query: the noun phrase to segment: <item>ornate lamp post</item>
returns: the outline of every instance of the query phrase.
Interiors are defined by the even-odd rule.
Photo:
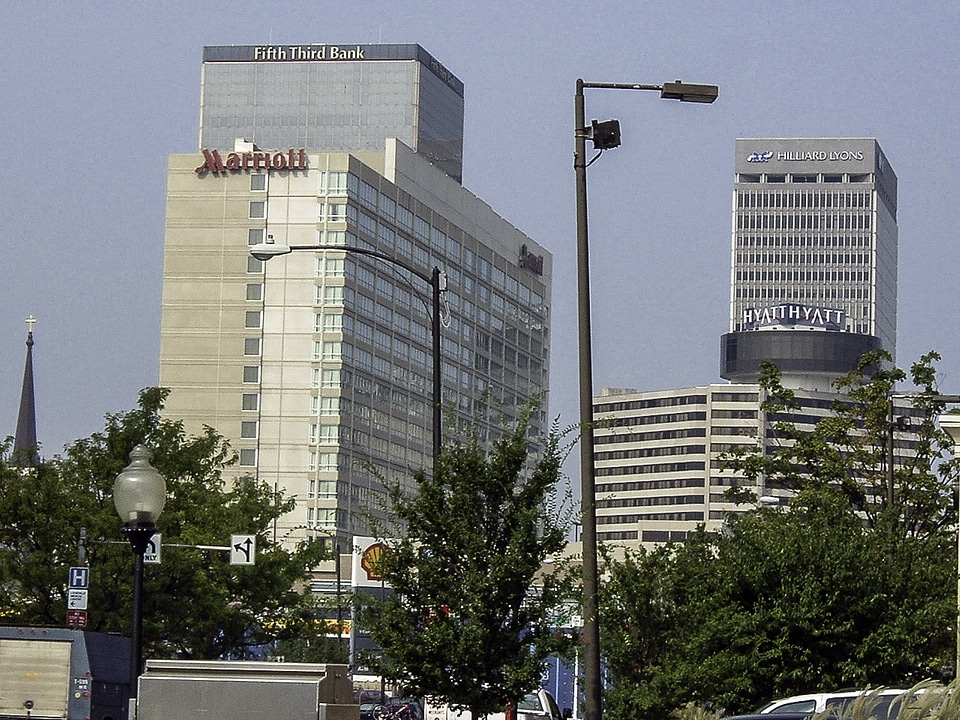
[[[151,537],[156,533],[156,521],[164,507],[166,488],[164,479],[149,461],[152,452],[145,446],[139,443],[130,453],[130,463],[116,478],[113,489],[114,504],[124,525],[123,531],[129,540],[134,553],[133,600],[133,620],[131,638],[130,694],[136,694],[136,684],[143,667],[143,643],[142,639],[143,617],[144,556]]]

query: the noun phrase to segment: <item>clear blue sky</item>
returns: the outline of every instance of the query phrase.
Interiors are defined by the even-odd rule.
[[[0,124],[6,140],[0,214],[4,258],[0,278],[0,435],[14,433],[23,365],[27,315],[35,315],[38,434],[47,456],[102,428],[102,415],[134,407],[139,389],[157,384],[166,160],[170,153],[196,152],[201,51],[206,44],[418,42],[465,82],[466,91],[464,185],[555,254],[551,412],[567,424],[577,420],[573,110],[574,80],[655,83],[677,79],[721,85],[720,98],[712,107],[662,101],[653,93],[587,91],[587,117],[620,119],[624,144],[589,168],[595,384],[652,390],[718,382],[718,345],[728,323],[730,221],[735,137],[877,137],[899,177],[900,260],[898,361],[905,366],[931,348],[942,352],[943,392],[960,393],[960,343],[955,316],[960,218],[960,98],[960,3],[925,1],[745,3],[741,1],[588,2],[274,2],[35,2],[8,2],[0,28]]]

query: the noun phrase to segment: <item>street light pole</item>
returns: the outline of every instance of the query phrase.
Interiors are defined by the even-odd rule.
[[[662,98],[691,102],[712,103],[718,96],[717,86],[684,84],[680,81],[658,85],[618,83],[590,83],[577,78],[575,100],[575,150],[574,165],[576,177],[578,292],[578,329],[580,452],[582,539],[584,711],[585,720],[602,720],[602,689],[598,589],[598,563],[594,453],[593,389],[587,193],[586,139],[591,138],[600,151],[620,145],[618,122],[614,120],[587,128],[585,117],[584,89],[657,90]]]
[[[584,691],[584,717],[588,720],[601,720],[601,682],[598,593],[598,566],[594,468],[593,388],[589,255],[587,207],[586,137],[584,99],[583,90],[586,84],[579,78],[576,85],[575,110],[575,157],[577,222],[578,336],[580,427],[581,521],[583,606],[582,612]]]
[[[143,642],[144,556],[151,538],[156,532],[156,522],[165,504],[165,483],[162,477],[149,461],[151,453],[146,446],[139,444],[130,452],[130,464],[117,476],[113,488],[114,505],[124,525],[123,533],[127,536],[134,553],[133,588],[133,613],[131,637],[130,678],[130,694],[135,697],[137,681],[143,669]]]
[[[432,316],[431,320],[433,367],[432,402],[433,406],[432,419],[432,434],[433,465],[435,470],[442,445],[442,388],[441,365],[441,323],[440,319],[442,294],[446,289],[446,275],[436,265],[429,275],[419,270],[404,260],[370,249],[338,245],[304,245],[290,246],[267,242],[255,245],[250,248],[250,254],[257,260],[266,261],[276,256],[288,254],[294,251],[315,251],[330,250],[369,256],[401,268],[430,286],[432,297]]]

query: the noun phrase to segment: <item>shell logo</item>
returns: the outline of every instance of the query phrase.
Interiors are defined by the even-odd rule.
[[[360,565],[365,572],[369,581],[383,581],[383,576],[380,571],[380,565],[388,549],[386,545],[378,542],[367,547],[362,554]]]

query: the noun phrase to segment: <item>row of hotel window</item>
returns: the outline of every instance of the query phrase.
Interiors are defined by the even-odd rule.
[[[394,385],[407,389],[412,396],[426,397],[429,385],[425,377],[394,366],[392,374],[388,372],[379,373],[382,378],[392,384],[382,383],[348,369],[336,368],[312,368],[312,388],[338,389],[344,392],[352,391],[355,395],[398,406],[402,403],[390,388]],[[521,404],[529,399],[531,395],[524,395],[521,388],[512,385],[509,393],[501,386],[488,385],[477,378],[476,385],[479,392],[489,392],[491,402],[510,407]],[[260,384],[260,365],[243,366],[242,381],[246,384]],[[470,396],[451,393],[451,398],[457,400],[457,406],[466,411],[472,411],[474,403]],[[255,393],[245,393],[243,402],[250,405],[247,409],[253,410],[259,401]],[[407,413],[418,417],[424,414],[413,404],[407,406]],[[373,370],[386,369],[376,362]],[[444,391],[444,402],[447,402],[447,387]],[[461,384],[467,381],[468,377],[461,379]]]
[[[707,415],[706,411],[687,411],[685,412],[656,414],[626,417],[598,418],[597,434],[610,432],[610,428],[619,427],[628,427],[651,424],[664,424],[698,422],[705,422]],[[750,409],[738,409],[712,408],[710,414],[711,419],[730,419],[757,420],[758,409],[754,407]]]
[[[411,441],[422,446],[425,436],[425,429],[420,425],[406,422],[405,420],[375,409],[367,408],[370,412],[367,420],[360,431],[366,435],[368,430],[383,433],[392,433],[394,438],[401,438],[406,441],[400,444],[394,443],[393,453],[398,457],[403,457],[408,449],[406,442]],[[326,425],[312,422],[309,426],[308,444],[313,445],[337,445],[355,436],[357,428],[338,424]]]
[[[623,465],[609,466],[596,468],[595,472],[597,477],[606,477],[657,474],[680,472],[703,471],[707,466],[704,461],[685,461],[681,462],[652,463],[645,465]],[[709,463],[709,469],[718,471],[727,470],[726,461],[719,455],[723,452],[744,446],[740,444],[730,444],[724,448],[712,454]]]
[[[635,524],[643,520],[650,521],[703,521],[704,517],[704,512],[687,511],[689,512],[659,512],[625,515],[617,515],[609,516],[603,515],[597,517],[597,525],[608,525]],[[598,540],[601,535],[598,531]]]
[[[674,395],[633,400],[606,402],[594,402],[594,409],[595,413],[606,412],[618,412],[663,407],[671,407],[689,405],[705,405],[707,401],[707,394],[694,394],[692,395]],[[714,392],[711,396],[712,403],[757,403],[759,396],[758,392],[753,391],[746,392]]]
[[[790,287],[770,287],[763,285],[756,287],[737,287],[735,291],[735,299],[749,305],[758,302],[766,304],[773,304],[785,302],[829,303],[854,303],[864,299],[869,299],[869,295],[861,298],[855,289],[839,284],[833,287],[816,286],[812,289],[804,286]],[[870,318],[869,307],[865,305],[859,308],[861,318]],[[843,308],[848,316],[853,315],[858,308],[848,306]],[[858,329],[853,332],[868,332],[864,329]]]
[[[690,438],[706,438],[706,426],[689,428],[680,428],[672,430],[662,430],[642,432],[624,432],[618,431],[613,434],[597,434],[594,439],[596,445],[612,444],[643,443]],[[715,426],[711,428],[711,435],[719,436],[756,437],[757,433],[756,425],[748,424],[742,426],[732,427],[725,427]],[[603,459],[603,453],[597,451],[596,459]]]
[[[873,248],[873,238],[868,232],[861,234],[827,235],[820,234],[798,235],[764,235],[738,234],[735,238],[735,248],[782,248],[803,250],[816,248],[833,249],[840,249],[861,247],[869,249]]]
[[[754,214],[737,214],[736,230],[870,230],[872,226],[871,214],[775,214],[758,213]]]
[[[870,283],[865,287],[860,287],[850,296],[867,298],[873,295],[869,291],[872,287],[872,275],[871,271],[831,270],[805,270],[797,268],[788,268],[784,269],[774,269],[738,270],[736,274],[736,282],[763,282],[806,283],[814,282],[823,283]]]
[[[339,447],[344,443],[350,441],[351,445],[365,456],[371,456],[391,461],[400,468],[405,469],[412,467],[426,467],[427,454],[416,448],[393,442],[361,430],[353,430],[349,435],[330,445]],[[329,451],[310,450],[309,455],[308,472],[338,472],[338,453]],[[239,453],[239,466],[243,468],[256,467],[258,452],[256,448],[240,448]],[[315,445],[321,445],[325,443],[319,442]],[[330,426],[335,428],[340,426]]]
[[[684,488],[705,488],[705,482],[703,475],[696,477],[677,478],[667,479],[654,479],[639,481],[629,481],[603,482],[597,484],[598,497],[625,493]],[[710,486],[717,487],[744,486],[747,482],[744,477],[731,475],[726,477],[710,476]],[[606,502],[614,502],[610,500]]]
[[[806,173],[796,173],[786,174],[768,173],[756,174],[738,173],[736,182],[747,183],[799,183],[803,184],[820,182],[825,183],[867,183],[873,181],[873,175],[869,173],[851,173],[847,174],[833,173],[818,173],[814,174]]]
[[[872,207],[872,192],[834,192],[826,191],[802,192],[792,191],[770,192],[741,192],[737,192],[737,207],[744,209],[829,209],[833,208],[842,209],[863,209]]]
[[[603,452],[595,452],[594,461],[618,460],[681,455],[702,455],[706,453],[706,445],[693,445],[650,447],[621,450],[614,450]],[[736,432],[726,433],[727,436],[744,437],[746,441],[739,443],[710,443],[710,453],[723,453],[756,445],[757,431],[755,427],[746,426],[739,428],[730,428]]]
[[[704,512],[682,512],[664,513],[645,513],[614,515],[602,515],[597,518],[598,525],[629,525],[636,524],[642,521],[704,521]],[[719,495],[710,497],[711,504],[720,504],[729,502]],[[714,518],[713,511],[710,516],[713,519],[723,519],[723,511],[718,511],[718,516]],[[683,503],[703,505],[702,497],[698,503]]]

